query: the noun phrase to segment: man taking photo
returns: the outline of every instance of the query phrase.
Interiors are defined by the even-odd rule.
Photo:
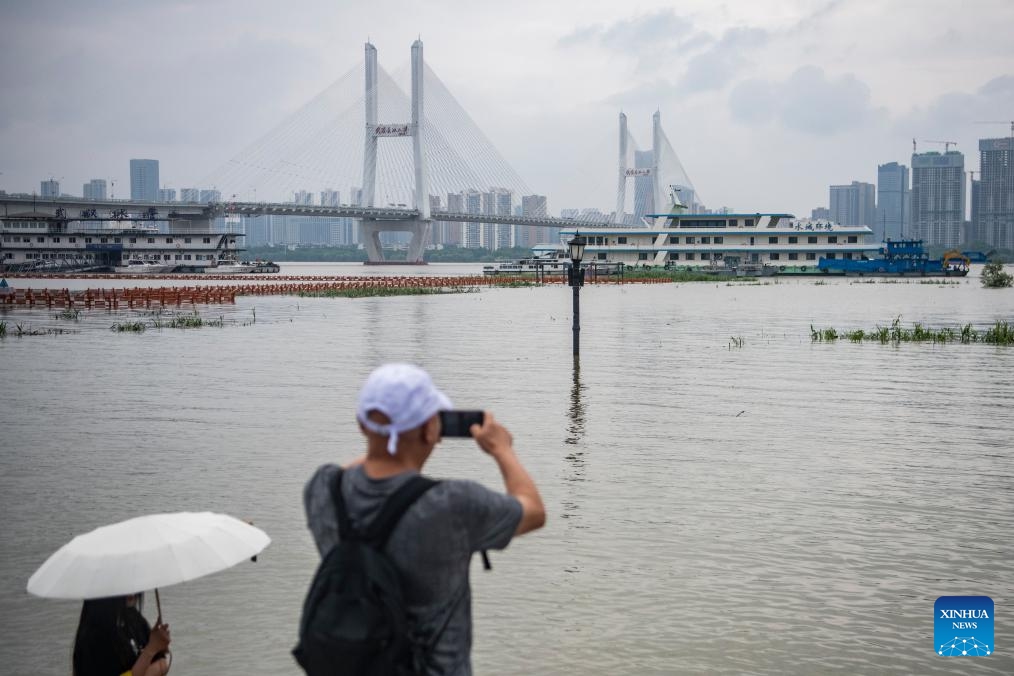
[[[400,517],[386,518],[397,509],[389,509],[382,520],[395,522],[379,548],[397,571],[418,673],[464,676],[471,674],[472,623],[469,566],[473,553],[506,548],[512,538],[544,526],[545,509],[538,490],[513,449],[511,434],[486,411],[481,424],[473,424],[469,431],[479,447],[495,460],[503,477],[505,493],[496,492],[470,480],[445,480],[435,483],[416,478],[442,436],[440,412],[453,409],[450,401],[433,383],[427,372],[410,364],[387,364],[370,373],[358,396],[357,419],[366,440],[366,455],[343,468],[329,464],[319,468],[304,488],[304,502],[309,526],[320,554],[325,557],[341,540],[339,531],[356,535],[367,533],[389,499],[403,488],[398,500],[411,503]],[[425,485],[414,493],[409,483]],[[339,528],[339,517],[347,517],[344,528]],[[404,493],[413,493],[406,501]]]

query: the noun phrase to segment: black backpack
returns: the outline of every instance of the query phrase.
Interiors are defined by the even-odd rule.
[[[439,482],[417,475],[412,477],[387,499],[380,512],[367,529],[361,533],[351,527],[340,488],[341,473],[340,469],[332,489],[339,529],[339,543],[325,555],[315,575],[304,603],[297,646],[293,651],[294,658],[309,676],[346,674],[357,676],[384,676],[416,673],[423,668],[421,656],[410,638],[410,630],[400,575],[383,550],[391,533],[406,510],[423,494]]]

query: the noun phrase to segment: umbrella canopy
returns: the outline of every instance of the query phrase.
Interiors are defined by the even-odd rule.
[[[76,537],[53,554],[31,577],[26,588],[29,592],[41,597],[80,600],[130,594],[187,581],[228,568],[259,553],[271,542],[264,531],[228,515],[207,512],[199,513],[182,512],[142,516],[99,528]]]

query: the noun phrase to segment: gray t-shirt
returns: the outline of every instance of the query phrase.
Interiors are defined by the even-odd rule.
[[[506,548],[522,518],[522,507],[517,498],[490,490],[475,482],[463,480],[443,480],[420,497],[406,512],[393,530],[386,549],[387,555],[402,575],[408,612],[415,622],[415,630],[425,643],[433,645],[427,663],[427,674],[446,676],[471,676],[470,654],[472,641],[471,599],[469,581],[469,565],[472,554],[481,550]],[[361,465],[345,471],[341,482],[342,494],[353,528],[363,529],[372,522],[387,498],[415,473],[407,472],[383,479],[369,478]],[[304,488],[304,501],[309,527],[322,556],[338,542],[338,524],[331,492],[339,467],[325,464],[315,472]]]

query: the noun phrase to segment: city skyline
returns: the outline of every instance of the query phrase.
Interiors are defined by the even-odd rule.
[[[673,143],[707,205],[805,213],[824,202],[828,185],[852,181],[875,182],[878,164],[908,161],[911,139],[953,139],[975,166],[978,139],[1005,136],[1010,126],[975,124],[981,120],[1002,121],[1014,116],[1014,51],[1002,28],[1014,22],[1014,7],[1002,2],[976,2],[955,13],[942,1],[901,8],[860,2],[754,2],[735,8],[688,1],[677,12],[663,3],[649,2],[632,9],[601,2],[546,7],[525,1],[511,7],[419,8],[394,1],[382,8],[317,6],[317,11],[280,13],[267,3],[197,5],[168,2],[153,6],[67,7],[48,13],[46,2],[0,9],[13,37],[4,47],[13,54],[50,35],[51,53],[32,61],[5,59],[2,67],[8,91],[0,133],[0,190],[32,192],[42,178],[59,177],[65,185],[81,185],[96,176],[126,186],[125,164],[131,156],[162,159],[162,187],[192,186],[356,64],[367,36],[376,41],[386,63],[404,63],[410,41],[420,35],[427,43],[427,58],[496,146],[538,194],[548,194],[556,209],[571,207],[611,210],[615,114],[627,111],[635,137],[646,139],[651,112],[661,110]],[[150,48],[124,60],[114,38],[153,22],[172,28],[172,41],[152,35]],[[198,62],[211,77],[183,79],[164,92],[164,81],[140,74],[161,71],[183,72]],[[216,106],[193,107],[192,100],[215,100]],[[66,106],[65,95],[89,104]],[[272,92],[270,96],[251,98],[250,91]],[[476,30],[451,30],[463,22]]]

